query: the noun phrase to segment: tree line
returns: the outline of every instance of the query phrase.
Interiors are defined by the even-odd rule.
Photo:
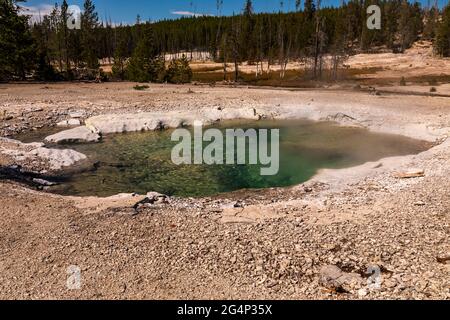
[[[81,17],[81,29],[70,29],[67,24],[70,15],[67,0],[55,5],[51,13],[32,23],[29,17],[20,14],[20,0],[0,0],[0,80],[24,79],[31,77],[41,80],[88,79],[107,77],[100,69],[100,60],[112,64],[112,77],[144,82],[151,81],[189,82],[193,74],[189,67],[189,57],[197,52],[207,53],[214,61],[223,63],[224,76],[230,64],[234,65],[235,80],[239,80],[239,67],[244,61],[257,66],[257,75],[270,70],[271,66],[278,65],[282,79],[289,61],[304,61],[306,66],[305,76],[315,79],[321,79],[326,69],[335,79],[349,55],[361,52],[376,52],[382,49],[388,49],[400,53],[411,47],[414,42],[420,39],[433,41],[435,53],[441,56],[450,56],[450,6],[439,9],[436,2],[422,8],[421,3],[402,0],[355,0],[343,1],[339,7],[323,7],[320,0],[296,0],[296,11],[284,12],[284,1],[280,1],[279,13],[254,13],[252,0],[244,0],[241,13],[230,16],[221,15],[224,0],[217,0],[217,16],[184,17],[179,19],[144,23],[138,16],[134,25],[115,25],[110,21],[100,21],[92,0],[85,0]],[[377,4],[381,10],[381,30],[371,30],[367,28],[367,6]],[[179,54],[180,58],[165,62],[167,54]]]

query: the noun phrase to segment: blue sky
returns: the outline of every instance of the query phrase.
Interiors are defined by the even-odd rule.
[[[158,20],[166,18],[176,18],[183,15],[202,14],[217,15],[216,0],[161,0],[157,1],[153,0],[93,0],[101,20],[105,20],[105,17],[116,23],[133,23],[136,19],[137,14],[140,14],[142,20]],[[28,9],[28,14],[35,16],[47,13],[55,2],[59,3],[63,0],[29,0],[24,4]],[[255,12],[269,12],[278,11],[280,7],[280,0],[253,0]],[[223,0],[224,4],[223,9],[223,14],[229,15],[234,12],[237,13],[241,11],[245,1],[243,0]],[[295,6],[295,0],[284,0],[284,10],[292,10]],[[323,5],[331,5],[340,3],[340,0],[322,0]],[[69,5],[78,5],[82,7],[83,0],[68,0]],[[446,0],[439,0],[440,5],[448,1]],[[427,3],[427,0],[422,0],[423,5]]]

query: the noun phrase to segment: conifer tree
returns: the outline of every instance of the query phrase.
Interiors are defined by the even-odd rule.
[[[35,49],[32,37],[28,23],[29,17],[21,15],[19,15],[19,7],[16,0],[0,0],[0,80],[7,80],[16,77],[24,80],[33,67],[36,59]]]
[[[436,3],[435,5],[434,5],[430,7],[429,7],[425,10],[424,19],[424,24],[423,39],[428,40],[435,40],[438,24],[439,14],[439,10]]]
[[[114,55],[114,63],[112,68],[112,72],[115,77],[117,77],[121,80],[125,80],[126,70],[126,62],[128,50],[128,43],[125,32],[121,28],[118,32],[117,44]]]
[[[446,57],[450,57],[450,4],[448,4],[443,10],[441,22],[439,24],[435,44],[435,51],[440,55]]]
[[[400,13],[398,21],[398,29],[400,44],[400,51],[402,52],[411,46],[413,42],[417,40],[418,34],[422,32],[423,26],[421,15],[420,7],[416,1],[412,7],[407,0],[403,0],[400,7]]]
[[[96,33],[98,26],[98,15],[95,10],[95,6],[91,0],[85,0],[84,5],[84,11],[82,15],[81,21],[82,45],[82,57],[83,61],[89,69],[99,69],[99,64],[97,50],[96,51],[97,45]]]
[[[145,25],[141,25],[141,30],[142,32],[141,37],[138,41],[137,45],[130,60],[127,70],[128,78],[133,81],[144,82],[156,81],[161,80],[161,76],[165,69],[164,62],[158,54],[154,41],[154,32],[150,23],[146,23]]]
[[[71,71],[70,54],[69,42],[70,44],[69,35],[69,29],[67,25],[67,22],[71,14],[68,11],[68,4],[66,0],[64,0],[61,6],[60,15],[60,19],[58,27],[58,37],[61,43],[62,43],[61,48],[63,60],[65,61],[65,69],[68,76]]]
[[[309,20],[312,20],[314,16],[314,14],[316,10],[314,2],[314,0],[305,0],[305,5],[304,11],[306,15]]]
[[[39,24],[36,24],[32,30],[32,34],[36,44],[35,51],[37,62],[35,73],[35,78],[39,80],[57,80],[58,78],[57,73],[52,64],[52,59],[50,55],[49,38],[50,29],[50,25],[48,17],[44,17],[43,21]]]
[[[244,9],[244,15],[247,17],[251,16],[253,13],[253,7],[252,0],[246,0],[246,1]]]
[[[187,57],[183,54],[181,58],[172,60],[169,65],[167,71],[165,78],[167,82],[172,83],[180,84],[181,83],[187,83],[191,82],[193,74],[188,61]]]

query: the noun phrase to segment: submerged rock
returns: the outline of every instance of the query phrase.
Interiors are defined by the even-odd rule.
[[[42,179],[40,174],[32,172],[29,172],[20,166],[16,165],[12,165],[10,166],[0,167],[0,179],[7,179],[27,184],[34,187],[38,186],[39,187],[47,187],[52,186],[57,184],[44,179]]]
[[[56,134],[49,136],[45,139],[46,142],[59,144],[72,143],[94,142],[98,142],[100,139],[100,134],[94,133],[86,127],[83,126],[72,129],[60,132]]]
[[[363,125],[355,118],[349,115],[339,112],[338,113],[331,115],[327,116],[324,120],[328,121],[337,122],[343,125],[355,127],[363,127]]]
[[[32,181],[37,184],[42,186],[46,186],[47,187],[56,185],[56,183],[42,179],[38,178],[33,178]]]

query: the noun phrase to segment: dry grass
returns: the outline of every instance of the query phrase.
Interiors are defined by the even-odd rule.
[[[260,86],[289,87],[298,88],[312,88],[319,87],[325,83],[333,83],[337,81],[349,82],[362,82],[372,78],[368,77],[362,77],[362,75],[367,75],[374,74],[383,68],[374,68],[352,69],[344,69],[339,71],[337,80],[333,79],[329,70],[323,71],[321,81],[313,81],[311,74],[306,73],[304,68],[298,69],[292,69],[286,70],[282,79],[279,70],[273,70],[268,73],[266,72],[256,77],[256,73],[252,73],[239,71],[239,82],[244,83],[249,85]],[[225,76],[222,68],[208,67],[206,68],[197,68],[194,70],[193,81],[204,83],[212,83],[224,81],[235,81],[235,75],[234,70],[228,71]]]

